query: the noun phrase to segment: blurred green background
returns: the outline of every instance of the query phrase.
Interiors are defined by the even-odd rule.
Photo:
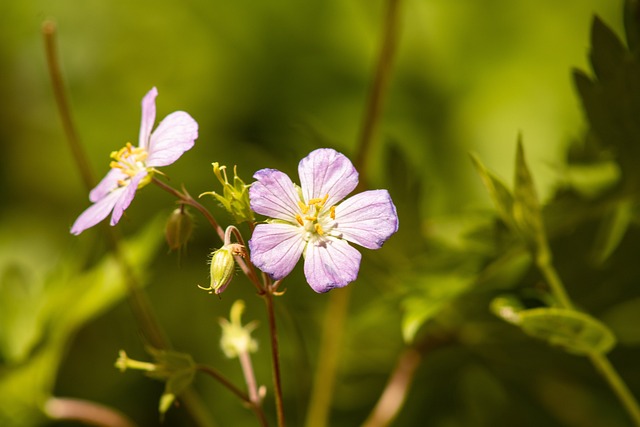
[[[67,231],[79,213],[88,206],[88,198],[65,141],[47,72],[41,26],[49,18],[58,24],[58,45],[76,125],[97,177],[107,172],[109,153],[128,141],[137,142],[141,97],[153,86],[158,87],[158,120],[174,110],[187,110],[201,125],[196,147],[165,170],[174,186],[185,185],[192,195],[218,189],[210,163],[236,165],[247,182],[255,170],[269,166],[296,176],[297,162],[315,147],[330,146],[353,156],[380,40],[384,6],[381,0],[160,1],[6,1],[0,2],[0,137],[3,149],[0,159],[0,297],[3,376],[22,365],[54,336],[53,309],[82,303],[74,297],[75,278],[58,285],[54,293],[44,285],[68,270],[82,270],[97,262],[106,249],[99,227],[74,238]],[[331,426],[348,426],[360,424],[376,401],[401,345],[399,301],[393,297],[394,275],[418,260],[399,255],[404,244],[431,231],[435,222],[489,209],[491,204],[466,154],[472,150],[503,177],[511,177],[516,135],[522,133],[538,188],[544,201],[563,178],[564,153],[569,142],[585,133],[584,118],[569,75],[572,67],[588,69],[589,30],[594,12],[620,33],[622,26],[621,1],[404,0],[400,44],[377,141],[370,181],[373,187],[403,188],[390,171],[388,147],[395,147],[417,173],[415,203],[402,205],[399,240],[363,258],[362,278],[353,285],[352,316],[348,321]],[[626,425],[623,413],[586,361],[527,342],[549,359],[532,359],[529,347],[522,347],[517,360],[496,348],[489,358],[458,348],[444,350],[425,360],[398,425],[503,425],[501,419],[520,425],[598,425],[600,418],[573,416],[557,402],[568,394],[577,393],[576,412],[596,405],[596,413],[614,414],[610,425]],[[227,316],[230,303],[241,297],[249,306],[243,318],[260,320],[257,337],[263,347],[254,357],[259,382],[271,386],[266,316],[252,286],[239,276],[219,300],[195,287],[208,282],[207,255],[220,244],[201,218],[188,251],[179,258],[160,244],[149,262],[148,291],[159,318],[177,349],[191,353],[196,360],[213,364],[241,384],[242,378],[236,361],[225,360],[218,347],[218,317]],[[117,407],[142,425],[158,425],[157,401],[163,386],[134,372],[120,373],[112,366],[121,347],[138,360],[147,358],[128,304],[118,295],[102,300],[98,294],[95,311],[69,325],[68,340],[60,339],[60,369],[51,378],[54,394],[91,399]],[[319,339],[319,327],[328,296],[314,294],[304,282],[299,266],[286,284],[287,295],[278,299],[287,411],[292,427],[303,423]],[[140,193],[117,228],[128,237],[172,212],[173,199],[151,186]],[[254,416],[214,381],[199,376],[195,384],[219,425],[254,425]],[[566,375],[591,383],[597,392],[582,392],[580,384],[556,376],[555,363],[567,369]],[[164,425],[190,425],[180,407],[170,411]],[[211,200],[204,200],[224,224],[230,220]],[[417,229],[403,229],[403,216],[417,217]],[[479,297],[473,305],[478,312],[487,311],[487,298]],[[265,406],[273,420],[271,393]],[[640,371],[635,368],[635,385],[640,384]],[[375,280],[380,269],[388,280]],[[500,322],[487,314],[486,322]]]

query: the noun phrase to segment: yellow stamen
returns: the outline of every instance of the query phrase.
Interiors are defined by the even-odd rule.
[[[314,199],[310,199],[308,203],[309,206],[317,204],[321,202],[323,200],[320,198],[312,198]]]
[[[115,161],[111,161],[110,163],[110,167],[112,168],[116,168],[123,169],[123,166],[119,163]]]
[[[303,214],[306,214],[309,210],[309,206],[304,204],[302,201],[298,201],[298,204]]]
[[[310,216],[306,216],[305,219],[311,221],[315,221],[317,220],[317,216],[313,216],[309,215]]]
[[[318,235],[319,234],[321,237],[324,233],[324,232],[320,224],[315,224],[314,228]]]
[[[328,192],[322,199],[320,203],[319,202],[319,207],[323,207],[328,199],[329,195]]]
[[[297,222],[302,226],[304,226],[304,223],[302,218],[298,213],[295,218],[296,218]]]
[[[336,207],[334,206],[333,205],[330,209],[330,216],[334,221],[335,219],[335,213]]]

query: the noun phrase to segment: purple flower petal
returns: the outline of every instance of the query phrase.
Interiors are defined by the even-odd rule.
[[[107,174],[94,189],[90,192],[89,197],[90,201],[95,203],[104,198],[108,194],[117,188],[118,188],[118,181],[128,178],[129,177],[120,170],[116,168],[112,168]]]
[[[398,230],[398,219],[395,207],[388,192],[384,190],[373,190],[357,194],[347,199],[337,206],[335,212],[337,225],[335,230],[342,234],[342,238],[370,249],[378,249],[394,233]]]
[[[138,187],[138,185],[143,178],[147,176],[147,171],[143,170],[131,178],[129,184],[125,187],[117,200],[113,209],[113,213],[111,218],[110,225],[114,226],[118,223],[124,211],[131,203],[134,197]]]
[[[305,201],[315,198],[322,198],[328,194],[327,206],[332,206],[341,200],[354,190],[358,183],[358,173],[353,166],[350,160],[342,154],[332,149],[323,148],[315,150],[306,157],[300,161],[298,169]]]
[[[151,135],[148,149],[149,155],[145,163],[150,167],[165,166],[174,163],[183,153],[192,148],[198,136],[198,124],[190,115],[185,112],[179,111],[170,114],[162,121]]]
[[[262,271],[268,274],[276,280],[282,279],[290,273],[295,266],[299,259],[306,243],[299,228],[288,224],[258,224],[254,230],[251,238],[248,243],[250,250],[250,255],[252,263]]]
[[[139,137],[139,147],[148,148],[149,139],[153,125],[155,121],[156,111],[155,100],[158,94],[157,88],[153,87],[144,97],[142,101],[142,116]]]
[[[296,215],[300,213],[300,208],[298,204],[300,200],[298,192],[290,178],[284,173],[274,169],[263,169],[256,172],[253,177],[258,181],[252,184],[249,190],[250,202],[251,209],[257,213],[262,215],[287,221],[294,222]]]
[[[120,189],[117,189],[108,194],[85,210],[75,221],[71,228],[71,234],[78,235],[87,229],[94,226],[107,217],[110,212],[112,211],[124,188]]]
[[[320,245],[309,243],[306,248],[305,255],[304,271],[307,281],[314,291],[320,293],[326,292],[334,288],[343,287],[356,279],[358,274],[361,258],[361,254],[354,248],[349,245],[346,241],[337,239],[331,239]]]

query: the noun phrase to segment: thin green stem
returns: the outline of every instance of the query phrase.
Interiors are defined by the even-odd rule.
[[[368,176],[369,156],[372,149],[381,115],[388,87],[392,74],[392,70],[398,43],[400,7],[401,0],[387,0],[381,47],[378,56],[373,79],[369,94],[355,156],[355,164],[360,173],[361,180]]]
[[[597,354],[593,354],[589,356],[592,363],[605,379],[627,411],[627,412],[637,427],[640,427],[640,407],[637,401],[622,378],[605,355]]]
[[[66,93],[57,50],[56,37],[56,26],[53,21],[47,20],[42,27],[42,31],[44,38],[46,56],[48,68],[57,107],[69,147],[82,178],[83,183],[88,190],[92,189],[96,181],[93,174],[84,149],[81,143],[73,121]]]
[[[541,247],[536,255],[536,264],[561,307],[571,309],[575,308],[571,300],[562,281],[553,265],[551,253],[546,242],[540,244]]]
[[[320,343],[318,359],[310,400],[310,405],[307,411],[305,427],[323,427],[328,425],[328,420],[339,358],[344,332],[344,325],[346,320],[351,292],[351,288],[347,287],[340,289],[335,289],[330,293],[322,327],[322,335]]]
[[[56,24],[51,21],[45,21],[42,28],[49,72],[51,79],[57,106],[69,146],[85,187],[89,191],[93,188],[96,182],[89,162],[75,128],[66,94],[66,90],[59,62],[56,41]],[[138,279],[123,252],[120,235],[111,227],[104,226],[108,237],[108,243],[110,248],[124,272],[128,295],[128,299],[135,318],[147,342],[154,347],[162,349],[170,348],[171,344],[159,323],[146,294],[142,289]],[[196,424],[205,427],[209,427],[214,425],[198,395],[190,391],[181,396],[187,410]]]
[[[640,406],[624,381],[607,357],[607,355],[593,353],[588,356],[591,362],[607,383],[621,403],[636,426],[640,427]],[[543,249],[536,259],[536,262],[543,276],[550,287],[560,306],[568,309],[572,309],[574,305],[571,300],[561,279],[551,261],[550,251]]]
[[[332,291],[324,317],[321,342],[319,349],[318,362],[305,423],[306,427],[323,427],[327,425],[336,377],[337,369],[345,322],[352,288],[348,287]],[[373,79],[366,104],[360,135],[358,139],[355,155],[355,167],[360,173],[359,189],[366,188],[369,165],[369,159],[374,143],[388,87],[392,74],[393,65],[398,43],[400,10],[401,0],[387,0],[383,26],[382,42],[375,67]]]

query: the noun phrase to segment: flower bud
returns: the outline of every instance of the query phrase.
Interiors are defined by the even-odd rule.
[[[229,358],[237,357],[241,354],[257,351],[257,342],[251,336],[251,332],[256,328],[257,324],[255,321],[243,326],[241,323],[241,316],[246,306],[242,300],[237,300],[232,305],[230,313],[230,320],[220,318],[220,324],[222,328],[222,334],[220,344],[225,355]]]
[[[199,286],[201,288],[217,295],[223,292],[231,281],[232,280],[235,268],[235,261],[234,256],[240,256],[244,257],[246,253],[244,246],[236,243],[232,243],[226,245],[212,253],[210,264],[210,286],[206,288]]]
[[[174,210],[168,218],[165,228],[165,236],[167,244],[171,250],[178,250],[185,246],[192,235],[193,227],[193,220],[192,216],[183,205]]]
[[[226,173],[226,166],[220,166],[216,161],[213,165],[214,174],[223,187],[222,195],[215,192],[206,192],[200,195],[201,196],[206,194],[214,196],[229,213],[234,217],[235,221],[239,224],[243,222],[255,222],[254,214],[250,207],[249,193],[248,190],[249,186],[245,184],[243,180],[238,176],[235,166],[234,171],[233,184],[229,183]]]

